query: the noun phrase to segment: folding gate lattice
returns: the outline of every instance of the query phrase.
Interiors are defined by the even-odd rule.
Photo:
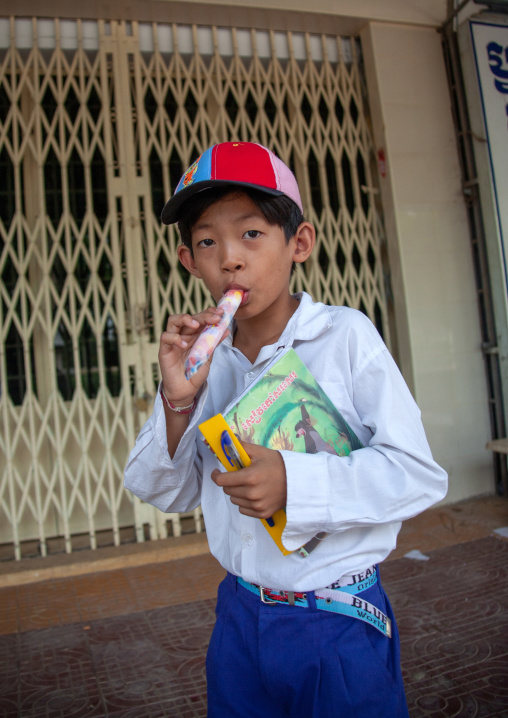
[[[230,139],[253,140],[269,146],[293,167],[300,184],[307,217],[317,227],[318,243],[313,259],[295,277],[293,285],[328,303],[344,303],[365,310],[388,341],[387,311],[384,287],[382,225],[358,40],[332,36],[180,25],[0,18],[0,419],[0,543],[12,543],[19,559],[22,540],[37,539],[44,556],[50,536],[64,537],[66,550],[71,552],[75,534],[88,534],[90,547],[95,547],[97,531],[110,530],[117,545],[122,526],[135,525],[139,541],[148,523],[151,537],[166,536],[168,519],[178,534],[179,516],[163,515],[129,496],[122,487],[123,466],[140,426],[148,416],[157,381],[157,338],[170,312],[198,311],[209,298],[201,285],[178,267],[175,229],[161,227],[158,215],[185,167],[209,144]]]

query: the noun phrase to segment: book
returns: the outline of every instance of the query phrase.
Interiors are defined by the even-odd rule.
[[[307,453],[325,452],[338,456],[348,456],[352,451],[364,448],[361,442],[309,370],[292,348],[275,358],[265,371],[256,377],[243,393],[232,402],[222,413],[203,423],[199,427],[211,449],[228,470],[237,470],[241,466],[232,466],[220,445],[223,432],[228,428],[234,447],[241,448],[242,441],[259,444],[275,450],[285,450]],[[281,538],[286,524],[285,510],[279,510],[269,521],[261,520],[283,554],[291,553],[283,546]],[[299,549],[300,555],[307,556],[327,535],[321,533]]]

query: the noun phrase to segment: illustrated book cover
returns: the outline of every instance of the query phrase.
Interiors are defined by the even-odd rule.
[[[224,461],[223,447],[216,449],[225,428],[229,427],[233,436],[242,441],[259,444],[275,450],[284,450],[308,453],[326,452],[338,456],[346,456],[364,446],[326,394],[312,374],[293,349],[289,349],[272,363],[265,372],[250,385],[223,413],[225,424],[220,424],[220,432],[214,422],[216,416],[199,426],[210,447],[229,471],[235,468]],[[281,538],[286,522],[285,510],[280,510],[269,521],[261,520],[284,555],[289,553],[282,544]],[[305,556],[317,547],[326,534],[320,534],[299,549],[300,555]]]

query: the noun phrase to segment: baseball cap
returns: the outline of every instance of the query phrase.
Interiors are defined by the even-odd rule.
[[[214,145],[208,149],[189,167],[180,180],[173,195],[163,208],[161,218],[164,224],[171,224],[178,221],[181,206],[190,197],[196,193],[215,186],[234,185],[253,188],[276,196],[285,195],[295,202],[303,214],[303,209],[298,185],[294,174],[273,152],[259,144],[250,142],[225,142]]]

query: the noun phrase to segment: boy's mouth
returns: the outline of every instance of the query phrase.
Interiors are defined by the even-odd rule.
[[[242,292],[242,300],[240,306],[243,306],[246,302],[248,298],[249,292],[249,290],[240,285],[231,284],[233,285],[229,285],[225,288],[224,293],[228,292],[226,291],[238,290]]]

